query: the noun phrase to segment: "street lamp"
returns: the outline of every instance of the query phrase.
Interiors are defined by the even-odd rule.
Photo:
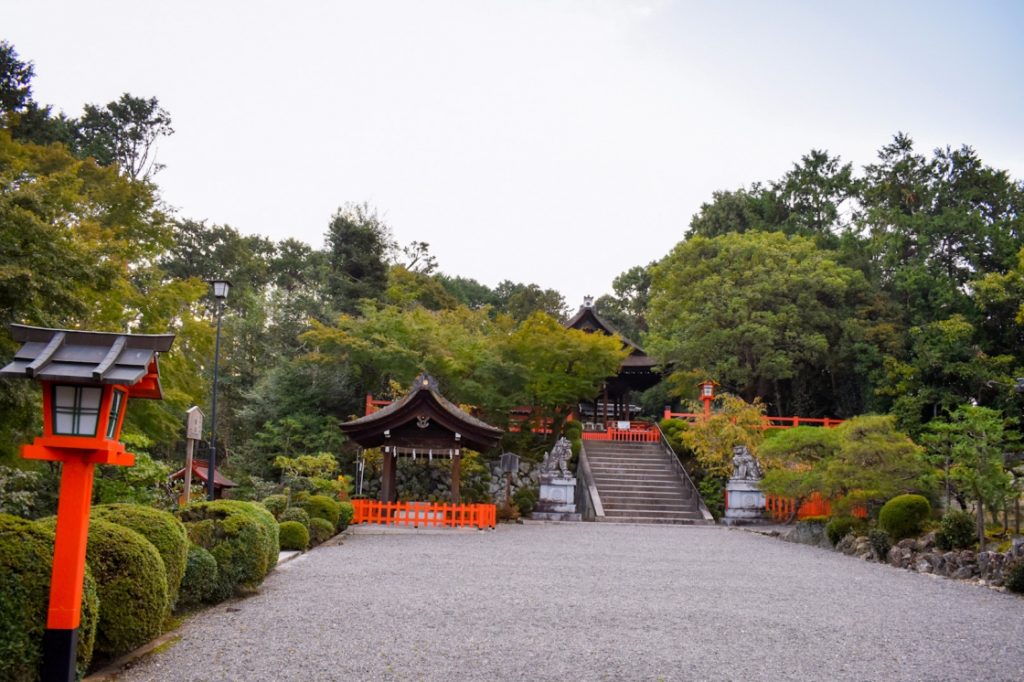
[[[211,432],[209,448],[209,458],[207,471],[208,497],[211,501],[215,499],[216,461],[216,434],[220,339],[221,333],[221,324],[224,304],[232,284],[226,280],[210,280],[213,289],[213,293],[217,303],[216,315],[217,319],[211,411]]]

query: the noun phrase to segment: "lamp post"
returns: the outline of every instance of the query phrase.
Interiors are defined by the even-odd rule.
[[[80,622],[90,506],[96,464],[133,466],[134,457],[119,440],[128,398],[162,399],[157,355],[170,349],[174,335],[131,335],[10,325],[11,337],[22,344],[11,363],[0,369],[0,376],[33,379],[42,385],[43,435],[20,449],[23,458],[62,463],[46,628],[43,634],[41,679],[45,682],[70,682],[75,679],[75,661]]]
[[[207,471],[208,497],[211,501],[215,499],[216,459],[216,434],[219,367],[219,355],[222,317],[224,304],[229,292],[231,284],[228,280],[210,280],[217,304],[216,315],[217,320],[215,344],[214,370],[213,379],[211,415],[211,431],[209,447],[209,458]]]
[[[706,419],[710,417],[711,413],[711,404],[715,397],[714,390],[717,384],[713,380],[707,379],[699,384],[700,392],[700,398],[704,404],[704,418]]]

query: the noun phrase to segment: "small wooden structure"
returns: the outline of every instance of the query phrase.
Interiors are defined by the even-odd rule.
[[[208,485],[209,465],[207,460],[193,459],[191,466],[191,479],[197,479],[203,483],[204,487]],[[233,488],[238,486],[238,484],[225,477],[218,468],[215,472],[214,481],[215,499],[221,499],[225,489]],[[176,480],[185,478],[188,471],[187,467],[179,470],[170,475],[169,480]]]
[[[342,425],[341,429],[346,436],[364,448],[381,448],[383,453],[383,470],[380,502],[392,503],[397,501],[396,476],[397,458],[401,456],[431,460],[435,458],[448,458],[451,462],[451,502],[458,505],[460,496],[461,458],[463,447],[482,452],[497,446],[503,434],[502,430],[485,423],[462,410],[442,396],[434,379],[426,374],[420,374],[409,393],[401,399],[373,413]]]

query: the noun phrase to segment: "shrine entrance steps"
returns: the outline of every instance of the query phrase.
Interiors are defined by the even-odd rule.
[[[702,524],[708,523],[701,511],[699,493],[682,480],[670,458],[676,457],[660,443],[644,443],[585,441],[585,450],[605,515],[597,520],[609,522],[638,523]]]

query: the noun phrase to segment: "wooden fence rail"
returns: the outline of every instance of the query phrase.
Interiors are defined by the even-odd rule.
[[[836,427],[845,420],[832,418],[815,418],[795,416],[788,417],[780,416],[770,416],[764,415],[762,419],[762,429],[782,429],[803,426],[818,426],[827,428]],[[669,410],[664,410],[664,419],[677,419],[694,422],[704,419],[704,414],[700,413],[673,412]]]
[[[830,501],[822,497],[820,493],[815,492],[802,502],[800,506],[796,511],[796,519],[801,520],[810,517],[829,517],[832,513]],[[773,521],[784,522],[792,518],[796,500],[791,498],[765,494],[766,510]],[[867,518],[869,512],[865,506],[856,506],[850,511],[851,515],[857,518]]]
[[[352,501],[354,512],[353,523],[357,524],[366,523],[412,527],[439,527],[452,528],[461,527],[494,528],[496,524],[496,504],[460,504],[413,502],[384,503],[375,500],[357,499]]]

